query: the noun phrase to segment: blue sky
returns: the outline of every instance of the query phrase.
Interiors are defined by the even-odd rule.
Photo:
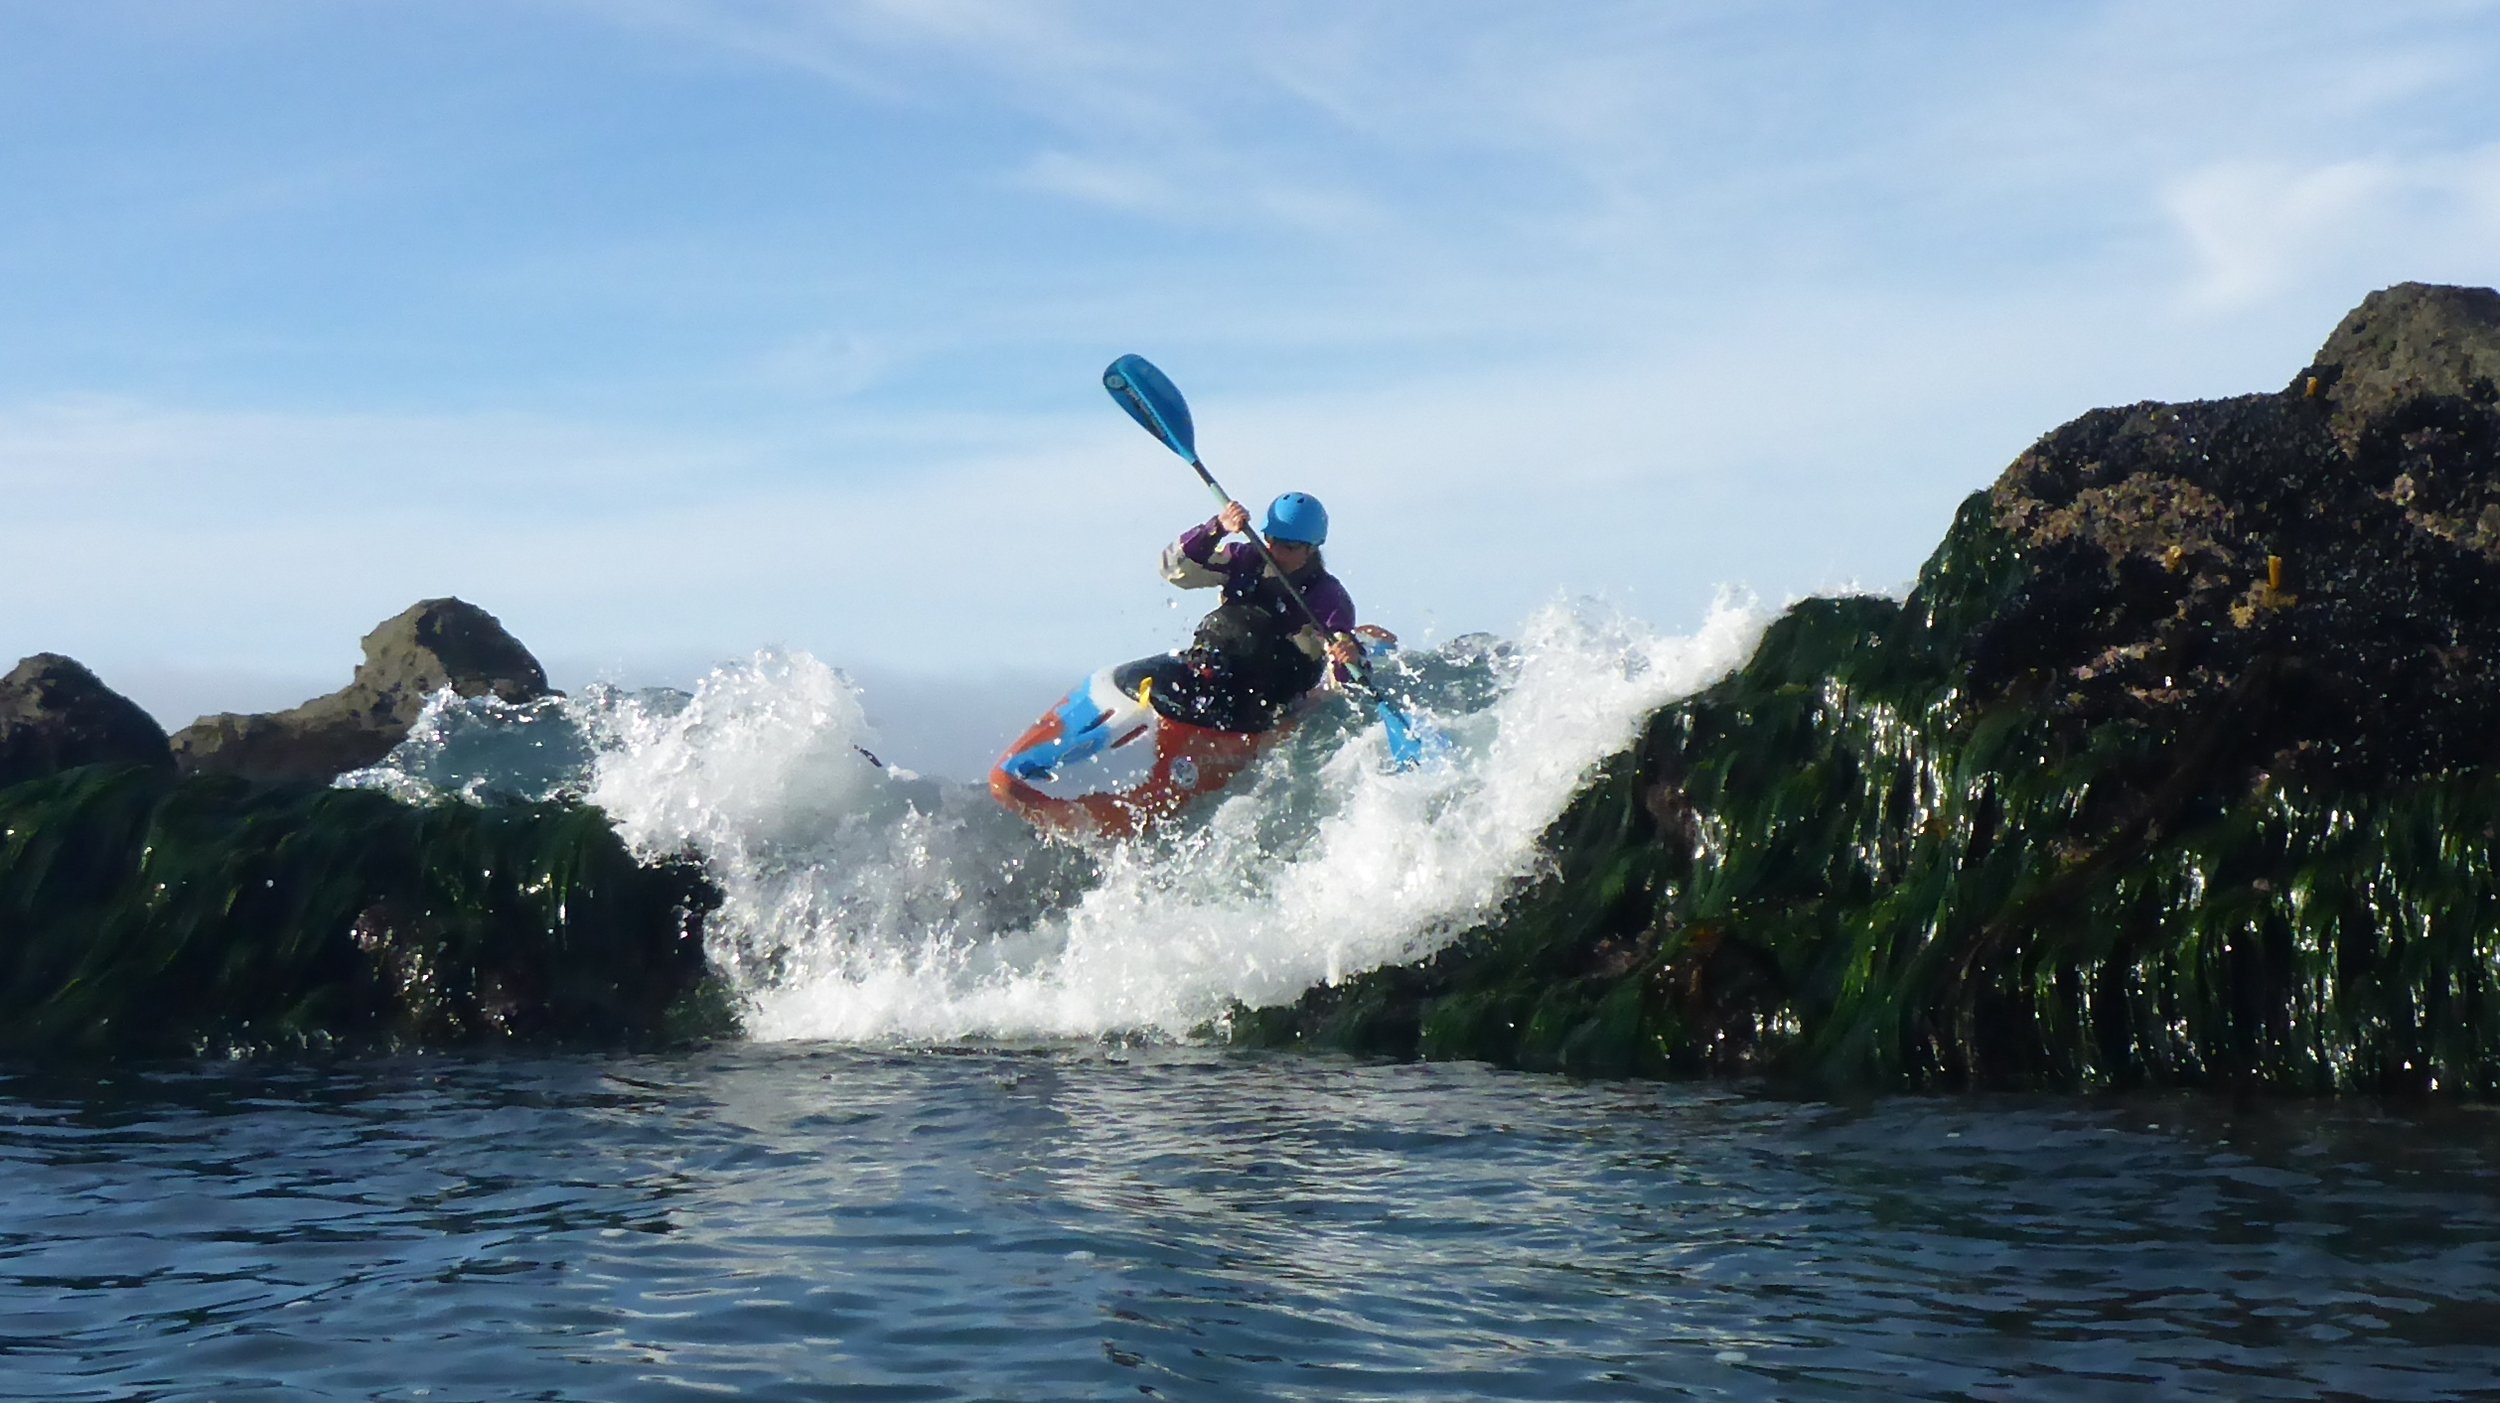
[[[1192,616],[1153,577],[1155,550],[1207,506],[1194,481],[1101,395],[1099,368],[1127,350],[1153,356],[1191,395],[1208,461],[1244,499],[1305,488],[1335,511],[1331,558],[1370,618],[1422,639],[1509,629],[1546,601],[1586,594],[1679,629],[1725,584],[1766,597],[1906,581],[1959,501],[2043,431],[2093,405],[2276,388],[2366,291],[2399,279],[2500,283],[2500,8],[2491,3],[1420,3],[1079,5],[1030,0],[483,0],[311,5],[282,0],[0,2],[0,655],[68,651],[177,725],[202,710],[282,706],[343,682],[362,631],[419,597],[453,592],[492,609],[566,681],[690,681],[706,662],[780,644],[908,690],[958,675],[1013,694],[1178,641]]]

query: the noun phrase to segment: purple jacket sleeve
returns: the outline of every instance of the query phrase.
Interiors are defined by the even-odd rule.
[[[1215,551],[1224,534],[1220,526],[1211,520],[1192,527],[1182,534],[1175,546],[1181,555],[1200,565],[1212,565]]]
[[[1323,578],[1305,591],[1305,599],[1327,632],[1333,634],[1350,632],[1356,624],[1355,607],[1346,588],[1331,574]]]

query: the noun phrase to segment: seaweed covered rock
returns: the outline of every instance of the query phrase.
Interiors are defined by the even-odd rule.
[[[2500,564],[2500,293],[2408,285],[2373,295],[2281,394],[2095,411],[2049,434],[1965,505],[1909,597],[1809,600],[1775,623],[1744,670],[1653,717],[1633,750],[1608,765],[1548,832],[1553,871],[1519,892],[1503,914],[1419,967],[1381,971],[1236,1020],[1237,1036],[1605,1073],[1773,1075],[1826,1087],[2162,1085],[2500,1093]]]
[[[177,733],[170,742],[182,772],[227,774],[265,783],[327,782],[346,772],[376,764],[409,733],[429,698],[446,687],[463,697],[494,696],[508,702],[524,702],[551,695],[542,665],[490,614],[457,598],[425,600],[373,629],[362,641],[364,659],[347,687],[284,712],[246,715],[230,713],[204,717]]]
[[[372,791],[262,786],[227,776],[178,779],[165,767],[89,766],[0,790],[0,1054],[19,1056],[222,1053],[241,1050],[469,1045],[519,1040],[635,1042],[694,1030],[707,1004],[701,922],[719,896],[691,863],[638,864],[598,810],[577,806],[442,804],[418,809]]]
[[[81,765],[122,762],[169,769],[174,765],[165,732],[142,708],[104,685],[91,671],[71,658],[55,654],[38,654],[22,659],[0,682],[0,788]]]

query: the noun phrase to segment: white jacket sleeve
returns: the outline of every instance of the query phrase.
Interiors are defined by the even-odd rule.
[[[1228,558],[1226,553],[1235,547],[1220,544],[1211,555],[1212,564],[1201,564],[1183,553],[1189,537],[1185,535],[1166,546],[1161,556],[1161,572],[1164,579],[1171,584],[1186,589],[1219,587],[1224,583],[1225,575],[1221,567]]]

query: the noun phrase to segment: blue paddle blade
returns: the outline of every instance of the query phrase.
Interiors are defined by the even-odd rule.
[[[1386,698],[1377,700],[1376,709],[1384,724],[1392,768],[1399,770],[1413,769],[1429,760],[1440,760],[1447,756],[1450,748],[1448,739],[1427,724],[1421,726]]]
[[[1120,356],[1103,372],[1105,388],[1130,416],[1186,460],[1195,463],[1194,430],[1186,402],[1168,377],[1145,358],[1133,354]]]

